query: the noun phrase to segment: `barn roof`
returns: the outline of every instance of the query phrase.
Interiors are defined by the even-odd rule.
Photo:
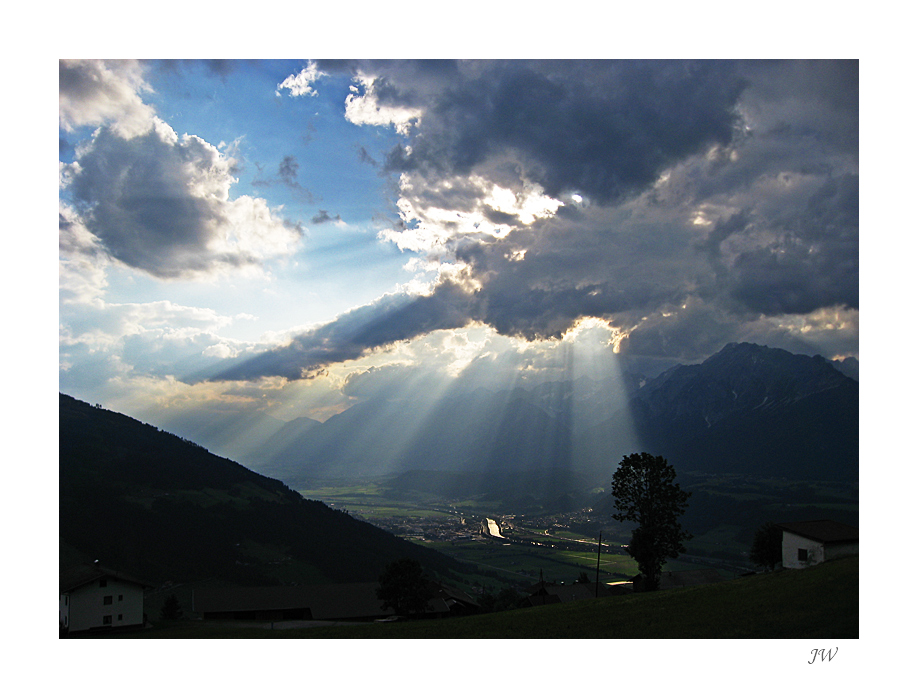
[[[812,520],[779,524],[780,528],[784,530],[818,542],[827,543],[836,543],[858,541],[858,528],[831,520]]]

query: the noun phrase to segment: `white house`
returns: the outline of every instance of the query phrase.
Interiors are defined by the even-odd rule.
[[[98,629],[141,626],[144,622],[144,588],[151,586],[128,575],[105,568],[97,564],[76,566],[60,574],[59,620],[61,633]]]
[[[798,569],[840,557],[858,553],[858,528],[830,520],[813,520],[778,524],[783,531],[782,546],[782,561],[785,568]]]

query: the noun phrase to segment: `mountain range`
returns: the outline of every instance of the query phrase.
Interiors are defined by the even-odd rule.
[[[853,481],[858,479],[858,382],[845,373],[856,373],[856,362],[835,362],[748,343],[730,344],[698,365],[677,365],[652,378],[623,372],[620,379],[558,381],[500,391],[455,384],[437,394],[374,395],[323,422],[303,418],[284,423],[249,439],[242,461],[257,471],[299,487],[315,478],[359,476],[375,478],[412,471],[452,471],[491,477],[513,472],[545,472],[559,469],[604,478],[627,453],[646,451],[665,456],[678,470],[832,481]]]

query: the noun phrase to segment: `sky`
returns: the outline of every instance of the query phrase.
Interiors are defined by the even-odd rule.
[[[747,341],[830,358],[859,357],[859,67],[857,61],[601,60],[59,60],[59,391],[139,417],[254,411],[287,420],[302,416],[323,420],[359,400],[346,389],[356,378],[404,380],[406,373],[458,377],[473,364],[538,380],[558,375],[560,356],[575,346],[614,358],[618,365],[649,373],[668,365],[701,361],[730,342]]]

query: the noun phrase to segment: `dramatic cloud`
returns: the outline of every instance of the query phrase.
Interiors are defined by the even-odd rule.
[[[142,66],[136,61],[60,60],[59,65],[59,106],[61,127],[68,131],[80,126],[96,126],[111,122],[114,131],[125,139],[146,133],[153,127],[154,108],[144,104],[138,93],[151,90],[144,80]]]
[[[346,118],[353,123],[359,125],[371,125],[384,126],[393,125],[398,133],[405,135],[409,133],[412,126],[416,125],[421,115],[421,111],[410,107],[400,106],[389,106],[381,103],[379,97],[378,79],[360,74],[356,80],[361,87],[352,87],[352,93],[346,98]]]
[[[509,160],[530,179],[538,182],[549,196],[558,197],[571,192],[584,194],[601,203],[621,200],[652,183],[667,166],[710,145],[729,143],[737,123],[736,101],[744,85],[733,64],[721,62],[675,63],[663,61],[610,63],[570,61],[538,63],[507,61],[472,66],[460,79],[441,86],[441,90],[424,105],[421,129],[410,145],[390,152],[386,167],[396,171],[419,171],[427,176],[465,175],[495,168]]]
[[[312,377],[329,365],[360,358],[370,351],[438,330],[464,327],[475,312],[471,308],[475,299],[453,283],[440,284],[436,296],[412,297],[404,294],[387,296],[368,306],[356,309],[344,314],[331,323],[296,336],[285,345],[237,362],[232,366],[209,375],[212,380],[248,380],[265,376],[278,376],[291,380]]]
[[[768,315],[784,313],[809,313],[817,309],[836,305],[857,308],[859,293],[858,236],[858,176],[844,175],[838,178],[819,178],[814,184],[817,188],[801,207],[790,209],[790,214],[775,221],[776,232],[773,244],[738,253],[729,272],[731,294],[751,309]]]
[[[833,357],[857,354],[859,289],[858,63],[854,61],[373,61],[157,63],[153,71],[134,61],[61,61],[60,279],[61,387],[141,403],[136,390],[183,416],[200,404],[211,410],[271,409],[290,418],[307,414],[327,417],[364,398],[437,388],[453,377],[477,385],[560,379],[575,364],[589,377],[604,356],[606,370],[697,361],[738,340]]]
[[[67,191],[89,229],[112,258],[159,277],[168,278],[233,269],[258,267],[268,258],[290,254],[302,234],[298,227],[281,219],[262,199],[245,196],[231,198],[229,192],[234,179],[234,161],[197,136],[186,135],[181,138],[158,118],[149,132],[128,140],[103,127],[78,151],[78,161],[71,166]]]
[[[348,65],[356,84],[347,102],[348,118],[356,123],[394,126],[407,140],[387,155],[385,170],[399,174],[399,225],[379,232],[382,239],[427,256],[426,269],[440,267],[439,281],[414,300],[403,299],[396,314],[389,298],[366,306],[246,364],[246,371],[293,378],[434,329],[484,322],[502,334],[530,339],[559,338],[584,317],[602,318],[623,333],[620,350],[696,361],[731,341],[775,336],[775,317],[792,334],[790,317],[812,317],[822,309],[858,308],[857,62],[506,62],[439,64],[425,71],[410,63]],[[385,333],[353,330],[358,318],[361,327],[386,327]]]

